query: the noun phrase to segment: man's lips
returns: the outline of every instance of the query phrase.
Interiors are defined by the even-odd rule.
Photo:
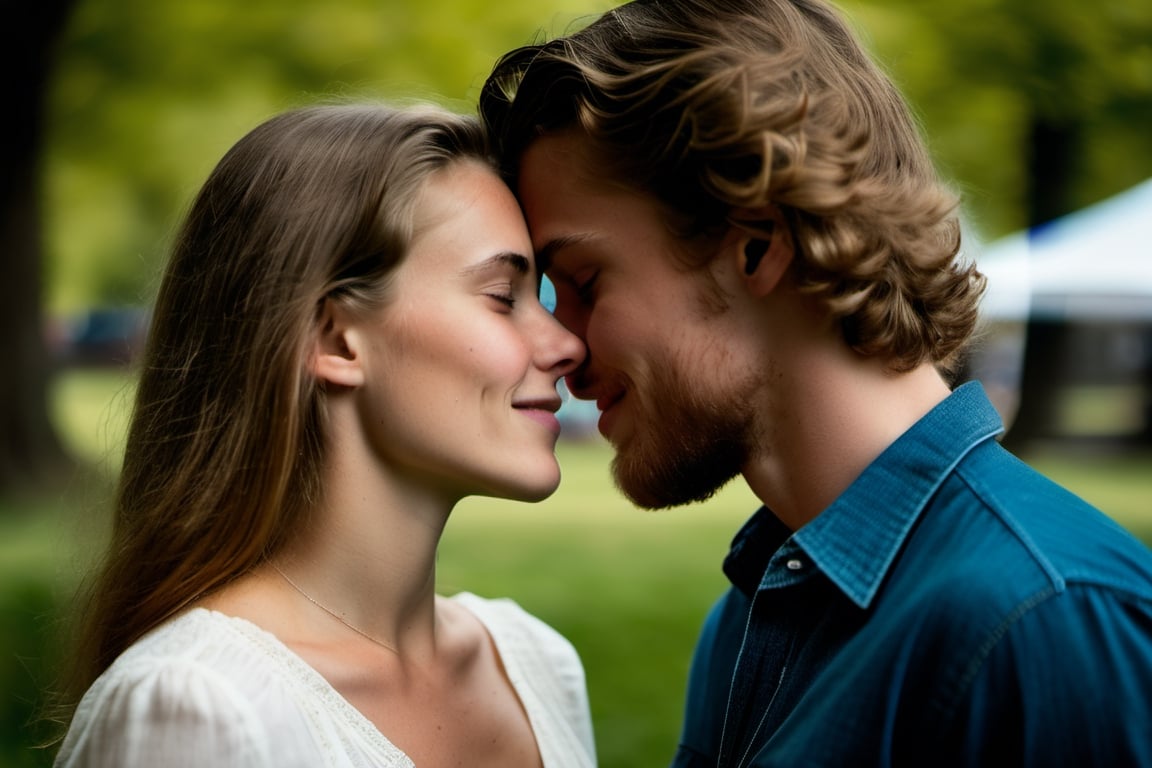
[[[606,411],[616,404],[619,400],[623,398],[624,394],[624,390],[621,390],[610,393],[602,394],[596,398],[596,402],[597,408],[602,412]]]
[[[597,408],[601,411],[597,424],[598,431],[607,439],[611,439],[611,433],[618,413],[612,409],[625,397],[626,390],[620,389],[609,393],[600,395],[596,400]]]
[[[607,379],[598,377],[592,378],[585,374],[570,374],[565,379],[565,383],[568,390],[573,396],[581,400],[595,401],[597,408],[602,412],[609,409],[625,395],[627,388],[618,383],[613,383]]]
[[[569,391],[576,397],[583,400],[594,400],[597,408],[601,414],[598,423],[599,432],[606,437],[614,414],[609,413],[627,394],[627,387],[616,384],[607,387],[604,381],[594,382],[584,376],[570,375],[565,380]]]

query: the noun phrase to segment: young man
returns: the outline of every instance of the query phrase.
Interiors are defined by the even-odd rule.
[[[567,380],[572,391],[601,407],[600,430],[615,446],[614,478],[635,504],[653,509],[703,500],[738,474],[765,504],[738,533],[723,568],[733,584],[708,617],[695,655],[677,766],[858,765],[1152,765],[1152,553],[1090,506],[1031,470],[999,446],[1000,421],[977,382],[951,390],[946,378],[972,332],[984,279],[960,258],[956,201],[940,182],[902,99],[833,10],[818,0],[637,0],[608,13],[582,32],[505,55],[485,87],[480,107],[530,224],[534,245],[557,289],[557,317],[586,341],[589,357]]]

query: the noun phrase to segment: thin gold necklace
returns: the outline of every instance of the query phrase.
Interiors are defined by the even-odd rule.
[[[355,626],[349,622],[339,614],[322,604],[307,593],[274,563],[269,560],[269,565],[296,591],[303,597],[348,628],[369,641],[390,651],[399,657],[400,653],[394,646],[376,638]]]

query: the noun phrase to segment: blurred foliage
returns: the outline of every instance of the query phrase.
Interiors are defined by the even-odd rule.
[[[240,6],[226,0],[81,0],[59,50],[55,87],[50,99],[50,130],[46,163],[49,306],[57,312],[100,303],[129,304],[150,300],[156,269],[181,211],[214,163],[241,134],[272,113],[304,103],[333,98],[432,100],[464,112],[473,111],[480,86],[495,60],[504,50],[564,31],[575,19],[610,8],[608,0],[511,0],[496,11],[480,0],[340,0],[249,0]]]
[[[56,640],[52,620],[58,599],[45,581],[27,577],[4,583],[0,591],[0,614],[3,618],[6,630],[0,637],[0,688],[5,694],[0,700],[0,724],[13,738],[0,739],[0,764],[7,768],[27,768],[50,765],[49,753],[36,747],[52,739],[48,725],[39,719],[42,692],[51,680],[50,663],[56,652],[50,647]]]
[[[287,107],[327,98],[426,99],[469,113],[494,59],[510,48],[559,33],[619,3],[615,0],[506,0],[497,8],[479,0],[249,0],[240,6],[225,0],[81,0],[61,47],[51,105],[46,169],[49,307],[58,312],[95,304],[147,303],[169,235],[198,184],[231,143],[262,118]],[[1024,226],[1029,128],[1036,119],[1067,126],[1083,147],[1069,162],[1075,183],[1066,198],[1078,208],[1152,176],[1152,4],[1101,0],[1088,9],[1069,0],[962,0],[942,5],[900,0],[845,0],[843,6],[915,106],[943,170],[963,194],[973,226],[987,240]]]
[[[989,239],[1026,226],[1025,194],[1031,123],[1038,121],[1065,128],[1076,138],[1079,153],[1063,160],[1074,185],[1066,192],[1065,212],[1085,206],[1137,184],[1152,175],[1152,4],[1118,0],[1101,0],[1088,8],[1072,0],[965,0],[944,4],[924,4],[906,0],[874,0],[870,3],[852,3],[853,14],[876,51],[917,109],[942,169],[961,190],[976,230]]]

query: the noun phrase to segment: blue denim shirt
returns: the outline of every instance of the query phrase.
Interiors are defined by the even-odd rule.
[[[759,510],[738,534],[723,568],[734,586],[714,606],[701,633],[691,670],[685,724],[674,766],[1063,766],[1152,766],[1152,552],[1096,509],[1027,467],[997,444],[1001,422],[977,382],[961,386],[879,456],[829,508],[793,535],[766,509]]]

